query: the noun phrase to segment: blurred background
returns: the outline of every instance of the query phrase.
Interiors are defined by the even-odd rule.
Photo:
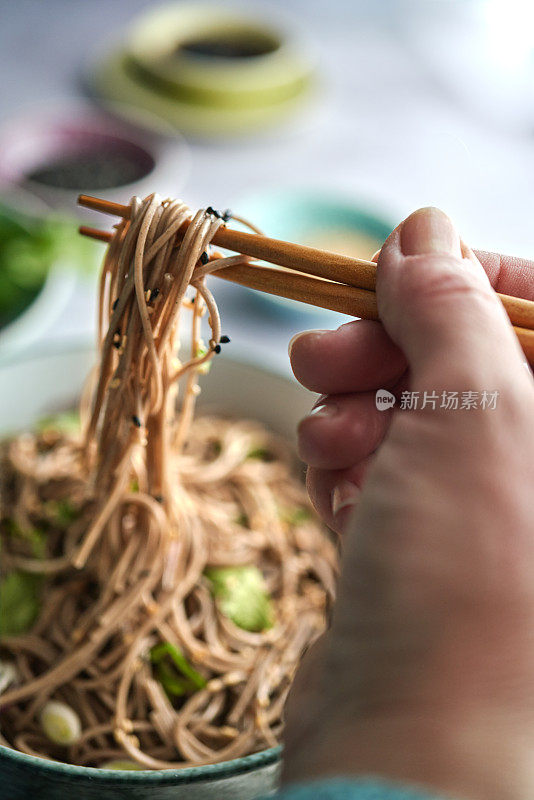
[[[181,197],[194,207],[210,205],[247,216],[268,234],[369,258],[395,224],[417,206],[438,205],[453,217],[469,245],[534,257],[534,8],[530,0],[289,0],[156,3],[145,0],[2,0],[0,35],[0,361],[20,352],[87,340],[94,331],[96,274],[103,245],[83,240],[75,233],[79,222],[110,227],[112,221],[76,209],[75,198],[80,191],[121,201],[153,191]],[[216,289],[225,325],[236,349],[286,373],[286,341],[299,329],[335,326],[348,318],[269,298],[222,282]]]

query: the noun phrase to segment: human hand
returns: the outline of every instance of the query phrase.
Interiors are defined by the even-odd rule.
[[[534,264],[480,253],[487,274],[442,211],[424,208],[409,217],[388,239],[377,261],[377,299],[382,324],[357,320],[333,332],[310,332],[294,338],[290,354],[296,378],[323,396],[299,429],[300,454],[309,465],[308,486],[313,502],[325,521],[343,535],[343,567],[332,629],[305,665],[289,707],[287,775],[292,778],[327,773],[380,773],[473,798],[520,798],[533,791],[534,707],[534,465],[534,385],[508,319],[490,283],[499,291],[534,299]],[[378,388],[438,395],[436,408],[378,411],[374,402]],[[444,392],[498,393],[495,409],[447,410],[439,407]]]

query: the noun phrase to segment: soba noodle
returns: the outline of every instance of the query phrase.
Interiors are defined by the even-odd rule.
[[[3,574],[27,577],[41,602],[36,618],[27,631],[2,636],[2,658],[13,665],[18,679],[1,694],[1,742],[27,753],[83,765],[100,766],[112,759],[131,759],[143,768],[162,769],[211,763],[244,755],[280,742],[284,702],[302,652],[321,634],[334,588],[336,548],[314,517],[285,445],[256,423],[204,417],[193,420],[199,373],[220,350],[221,328],[217,306],[205,280],[210,271],[247,258],[209,255],[210,242],[223,219],[210,209],[193,215],[184,203],[152,196],[131,201],[131,217],[118,224],[104,261],[99,296],[99,364],[81,400],[82,433],[47,424],[40,432],[23,434],[2,444],[0,485]],[[229,614],[216,591],[213,577],[220,568],[236,568],[234,584],[245,566],[261,571],[263,586],[259,601],[270,608],[262,623],[248,626]],[[40,713],[50,700],[68,705],[81,721],[81,733],[68,745],[56,744],[44,733]],[[188,358],[177,360],[183,312],[191,316],[191,344]],[[208,345],[202,348],[201,324],[206,312],[211,333]],[[178,248],[174,235],[188,219],[192,220]],[[183,386],[181,405],[177,403],[178,385]]]

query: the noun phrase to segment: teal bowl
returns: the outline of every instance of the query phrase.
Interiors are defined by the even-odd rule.
[[[0,800],[127,800],[237,800],[257,800],[274,795],[280,781],[282,747],[275,747],[243,757],[212,765],[156,771],[123,771],[77,766],[27,755],[0,744]],[[93,345],[65,346],[56,349],[43,345],[22,356],[0,357],[0,438],[10,431],[23,430],[48,413],[72,406],[94,361]],[[295,382],[248,362],[248,351],[242,349],[240,360],[230,359],[223,353],[213,368],[201,396],[201,406],[244,417],[251,416],[251,408],[256,418],[293,444],[297,422],[310,408],[309,394]]]
[[[324,194],[316,190],[296,190],[288,189],[263,192],[239,199],[234,208],[235,212],[247,218],[263,231],[267,236],[332,251],[359,258],[368,259],[378,250],[394,228],[394,224],[384,215],[356,202],[331,194]],[[254,292],[254,297],[264,308],[285,316],[308,318],[317,317],[336,319],[342,315],[316,308],[310,305],[264,293]]]
[[[274,794],[278,784],[281,765],[281,747],[274,748],[227,762],[212,765],[175,770],[153,771],[122,771],[84,767],[54,762],[31,756],[0,746],[0,781],[3,787],[0,794],[6,800],[27,800],[35,798],[42,800],[119,800],[189,800],[254,800]]]

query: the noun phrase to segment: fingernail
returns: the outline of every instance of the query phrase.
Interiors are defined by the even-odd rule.
[[[335,486],[332,492],[331,499],[332,512],[335,517],[341,510],[354,505],[359,494],[359,488],[354,484],[346,480]]]
[[[438,208],[429,207],[420,209],[409,216],[403,223],[401,229],[401,250],[404,255],[440,254],[451,255],[462,258],[460,238],[453,224],[447,215]]]
[[[332,417],[336,415],[338,411],[338,405],[333,402],[320,402],[312,408],[308,416],[319,417]]]
[[[290,357],[294,345],[297,340],[303,337],[317,336],[317,338],[330,331],[326,330],[318,329],[316,330],[312,330],[300,332],[294,335],[289,342],[288,347],[288,352]]]

